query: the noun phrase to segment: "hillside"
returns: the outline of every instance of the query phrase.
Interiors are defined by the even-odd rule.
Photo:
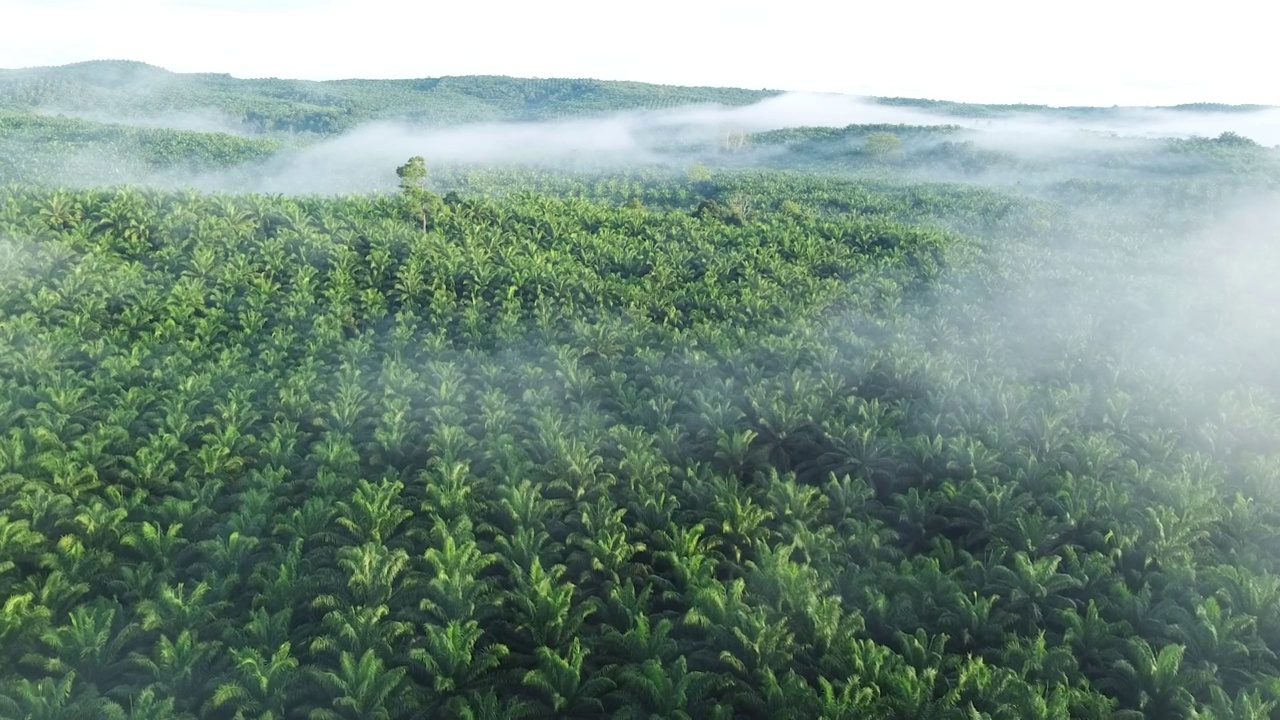
[[[91,114],[123,119],[179,113],[195,108],[214,110],[250,132],[335,133],[371,120],[393,118],[433,124],[507,120],[539,120],[565,116],[639,109],[658,109],[697,103],[745,105],[776,93],[722,88],[677,87],[639,83],[564,79],[537,80],[490,76],[442,77],[411,80],[343,80],[326,82],[273,79],[237,79],[227,75],[174,73],[142,63],[122,61],[97,61],[57,67],[0,71],[0,109]]]
[[[87,113],[104,117],[135,118],[184,112],[196,108],[214,109],[252,132],[335,133],[371,120],[394,118],[434,124],[510,120],[537,120],[629,110],[657,110],[695,104],[745,105],[778,95],[782,90],[688,87],[586,79],[532,79],[501,76],[428,77],[419,79],[310,81],[283,79],[243,79],[224,74],[172,72],[140,62],[103,60],[44,68],[0,69],[0,110]],[[918,109],[957,117],[984,118],[1048,113],[1068,117],[1102,117],[1121,114],[1134,108],[1051,107],[1039,105],[995,105],[912,98],[870,98],[886,106]],[[1199,103],[1166,108],[1176,112],[1250,113],[1270,108],[1264,106]]]

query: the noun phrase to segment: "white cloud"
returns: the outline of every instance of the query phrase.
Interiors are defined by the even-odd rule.
[[[1199,101],[1280,104],[1280,86],[1268,81],[1272,24],[1256,3],[1239,0],[1180,6],[1146,0],[1031,3],[995,0],[973,3],[927,0],[911,3],[838,4],[823,0],[792,0],[786,3],[655,0],[639,5],[563,0],[529,3],[476,0],[464,3],[430,3],[393,0],[70,0],[0,0],[0,67],[46,65],[98,58],[135,58],[175,70],[321,79],[344,77],[420,77],[456,74],[500,74],[543,77],[586,77],[999,102],[1066,104],[1167,104]]]

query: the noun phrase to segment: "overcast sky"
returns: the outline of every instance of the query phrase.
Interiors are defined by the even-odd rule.
[[[343,78],[396,78],[495,73],[527,77],[576,77],[995,102],[1146,105],[1204,101],[1280,105],[1280,84],[1274,77],[1276,11],[1255,0],[1184,3],[1148,0],[1081,0],[1042,2],[1023,0],[880,0],[864,3],[835,0],[648,0],[629,4],[591,0],[412,0],[0,0],[0,68],[52,65],[102,58],[140,60],[180,72],[227,72],[238,77]]]

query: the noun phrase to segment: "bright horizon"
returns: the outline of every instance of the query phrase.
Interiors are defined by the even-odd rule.
[[[952,101],[1060,105],[1169,105],[1194,102],[1280,105],[1280,86],[1263,81],[1273,26],[1251,1],[1220,0],[1209,14],[1141,0],[1120,3],[1085,0],[1045,9],[1007,0],[989,0],[963,5],[934,0],[831,10],[829,1],[795,0],[786,4],[652,1],[642,11],[609,9],[581,0],[522,5],[486,0],[437,7],[387,0],[0,0],[0,68],[47,66],[103,59],[137,60],[174,71],[315,80],[355,78],[384,79],[471,75],[587,78],[673,84],[928,98]]]

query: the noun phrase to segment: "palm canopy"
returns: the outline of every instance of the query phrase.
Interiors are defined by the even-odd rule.
[[[1187,381],[1184,361],[1206,347],[1176,347],[1143,364],[1081,329],[1082,316],[1033,317],[1047,300],[1025,284],[1136,303],[1145,290],[1120,260],[1144,252],[1160,274],[1163,230],[1188,218],[1162,213],[1152,224],[1101,228],[1054,203],[975,187],[864,182],[777,172],[638,173],[588,178],[535,171],[432,171],[461,189],[445,200],[416,184],[431,212],[425,227],[397,198],[210,195],[134,190],[0,190],[0,715],[7,717],[339,718],[480,717],[1270,717],[1280,680],[1274,487],[1280,422],[1260,369],[1245,393],[1232,363],[1201,363],[1202,381]],[[1211,208],[1214,194],[1178,178],[1129,192]],[[1046,238],[1101,253],[1097,277],[1079,273]],[[1073,184],[1057,197],[1090,195],[1099,213],[1114,201],[1102,190]]]

